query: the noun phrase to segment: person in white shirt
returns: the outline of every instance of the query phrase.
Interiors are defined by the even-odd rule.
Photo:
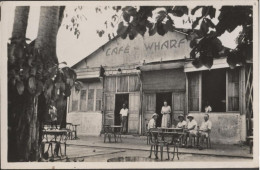
[[[189,120],[187,124],[187,134],[189,137],[189,143],[188,147],[192,147],[192,137],[196,136],[197,134],[197,123],[194,119],[194,118],[190,113],[187,117]]]
[[[198,136],[200,137],[200,141],[199,148],[200,150],[204,149],[202,148],[204,141],[204,139],[208,137],[210,132],[211,132],[212,124],[212,123],[209,119],[209,115],[207,114],[204,115],[204,120],[201,125],[200,128]]]
[[[127,129],[127,123],[128,113],[128,109],[126,108],[126,104],[123,104],[123,107],[120,111],[121,120],[121,124],[123,128],[123,133],[126,133]]]
[[[182,129],[186,128],[187,124],[187,123],[184,119],[184,115],[182,114],[178,116],[179,121],[176,127],[178,128],[182,128]]]
[[[152,115],[152,119],[149,121],[147,129],[148,129],[148,130],[152,128],[156,128],[156,121],[158,117],[157,113],[155,113]]]

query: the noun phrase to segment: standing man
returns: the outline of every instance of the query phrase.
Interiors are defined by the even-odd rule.
[[[123,133],[126,133],[127,128],[127,124],[128,110],[126,107],[126,105],[124,102],[123,107],[120,111],[121,123],[121,124],[123,128]]]
[[[199,151],[200,150],[204,149],[203,148],[202,145],[203,147],[204,139],[207,138],[208,138],[210,131],[211,133],[212,124],[210,120],[209,119],[209,114],[205,114],[204,116],[204,120],[201,125],[198,136],[200,137]]]

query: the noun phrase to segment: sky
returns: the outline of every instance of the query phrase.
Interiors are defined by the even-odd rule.
[[[115,13],[112,9],[102,10],[102,13],[96,13],[96,7],[92,6],[83,6],[83,8],[80,12],[78,9],[75,13],[76,6],[66,6],[65,13],[69,17],[64,17],[63,21],[58,33],[57,38],[57,55],[60,62],[66,61],[69,67],[73,65],[93,52],[108,41],[107,35],[106,34],[101,37],[98,37],[97,30],[105,29],[107,31],[116,33],[116,29],[111,27],[107,29],[105,27],[105,21],[111,21],[111,16]],[[40,8],[39,6],[31,6],[29,15],[27,31],[26,37],[32,40],[36,38],[38,29]],[[223,45],[232,49],[236,47],[235,39],[242,28],[238,27],[231,33],[225,32],[219,39],[221,40]],[[66,25],[71,24],[71,17],[76,15],[85,16],[86,20],[79,21],[79,25],[80,35],[78,39],[76,37],[73,33],[66,29]],[[14,17],[14,6],[9,11],[8,18],[9,16],[8,24],[8,28],[12,28]],[[183,25],[182,19],[175,18],[176,27],[191,28],[191,24],[187,24]],[[194,14],[196,15],[191,17],[192,19],[201,14],[199,10]],[[11,38],[12,29],[8,29],[8,37]],[[218,10],[217,10],[216,16],[220,15]],[[218,23],[217,19],[214,19],[213,22]],[[214,6],[219,10],[220,6]],[[188,18],[188,16],[184,16],[184,20]],[[189,6],[189,10],[194,7]],[[120,22],[116,21],[116,23]]]

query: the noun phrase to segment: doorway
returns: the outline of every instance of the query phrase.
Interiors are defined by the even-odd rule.
[[[125,104],[126,104],[126,106],[129,110],[128,105],[129,107],[128,103],[129,105],[129,94],[116,94],[115,105],[114,119],[115,125],[121,125],[120,114],[120,110],[122,109],[122,105]],[[127,122],[127,127],[128,127],[128,123]],[[128,132],[128,128],[126,129]]]
[[[157,119],[156,125],[157,127],[161,127],[161,122],[162,118],[161,109],[163,105],[164,101],[168,101],[167,102],[170,107],[172,103],[172,93],[170,92],[164,92],[162,93],[156,93],[156,113],[159,115]]]

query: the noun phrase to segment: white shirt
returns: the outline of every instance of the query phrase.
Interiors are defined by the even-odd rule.
[[[210,120],[202,122],[200,129],[201,130],[205,131],[203,130],[207,131],[205,130],[211,130],[212,126],[212,122]]]
[[[188,129],[192,128],[195,124],[195,128],[192,130],[197,130],[197,123],[193,118],[191,122],[189,121],[188,120],[187,127]]]
[[[178,123],[177,126],[177,128],[182,128],[187,126],[187,123],[184,119],[183,121]]]
[[[124,109],[123,107],[120,111],[120,114],[123,116],[128,116],[128,109],[126,108]]]
[[[207,106],[206,108],[205,106],[205,112],[211,112],[212,110],[211,106]]]
[[[156,122],[153,118],[149,121],[148,125],[147,129],[148,127],[148,130],[152,128],[156,128]]]

